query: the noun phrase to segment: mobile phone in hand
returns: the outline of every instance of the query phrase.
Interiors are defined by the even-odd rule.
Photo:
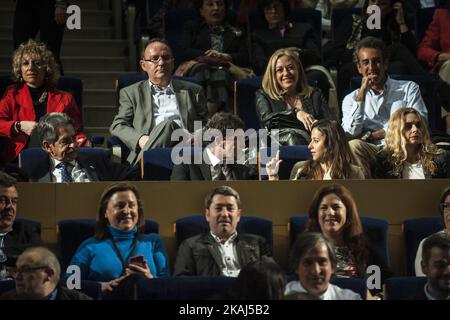
[[[139,266],[145,268],[145,260],[143,255],[136,255],[138,256],[134,256],[130,257],[129,262],[130,264],[134,264]]]

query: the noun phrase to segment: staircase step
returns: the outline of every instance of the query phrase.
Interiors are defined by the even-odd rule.
[[[93,56],[118,57],[122,57],[126,56],[127,41],[121,40],[116,40],[82,39],[68,39],[63,41],[61,55],[80,56],[84,56],[88,55]]]
[[[112,27],[87,27],[80,30],[65,30],[64,39],[114,39],[114,31]],[[0,28],[0,38],[12,39],[12,26],[5,26],[1,25]]]
[[[70,56],[64,56],[61,58],[65,70],[74,70],[97,71],[102,70],[109,71],[113,70],[119,72],[128,71],[128,59],[124,57],[89,57],[76,56],[78,57]],[[10,68],[9,63],[7,68]],[[3,68],[0,67],[0,69],[5,69]],[[1,58],[0,61],[1,64]]]
[[[112,106],[116,104],[116,95],[115,90],[109,89],[85,89],[84,91],[83,104],[86,105]]]
[[[84,10],[81,8],[81,28],[94,27],[106,27],[112,25],[112,10]],[[0,11],[0,20],[3,25],[13,25],[14,8],[6,8]]]
[[[101,106],[83,105],[83,122],[84,126],[93,127],[108,127],[111,125],[114,118],[117,113],[117,107],[113,106]]]
[[[65,72],[67,76],[70,76],[82,79],[83,83],[84,89],[115,89],[115,80],[124,75],[130,74],[134,74],[134,72],[125,72],[111,71],[107,72],[103,71],[88,71],[66,70]]]

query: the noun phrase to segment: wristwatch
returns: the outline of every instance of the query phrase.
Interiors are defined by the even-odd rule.
[[[16,131],[16,132],[20,133],[21,131],[21,126],[20,121],[16,121],[14,124],[14,128]]]
[[[371,137],[372,137],[372,133],[371,131],[367,131],[361,138],[362,141],[370,141]]]

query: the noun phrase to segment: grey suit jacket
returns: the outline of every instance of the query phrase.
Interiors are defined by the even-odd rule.
[[[149,134],[155,125],[153,116],[154,112],[151,92],[148,80],[144,80],[124,88],[120,91],[119,106],[118,114],[116,115],[110,128],[110,133],[118,137],[130,149],[129,162],[133,163],[140,150],[138,143],[139,139],[143,135]],[[196,84],[186,81],[176,79],[172,79],[172,84],[174,89],[183,125],[189,132],[194,132],[194,121],[206,121],[207,115],[206,99],[202,87]]]

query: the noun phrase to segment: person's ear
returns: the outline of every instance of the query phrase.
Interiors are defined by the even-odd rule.
[[[42,147],[47,153],[52,154],[52,151],[50,143],[48,141],[44,140],[42,143]]]
[[[46,275],[47,275],[45,279],[45,281],[50,281],[54,278],[55,274],[55,271],[52,269],[48,267],[45,270]]]
[[[205,217],[208,222],[209,222],[210,216],[210,210],[209,209],[205,209]]]

